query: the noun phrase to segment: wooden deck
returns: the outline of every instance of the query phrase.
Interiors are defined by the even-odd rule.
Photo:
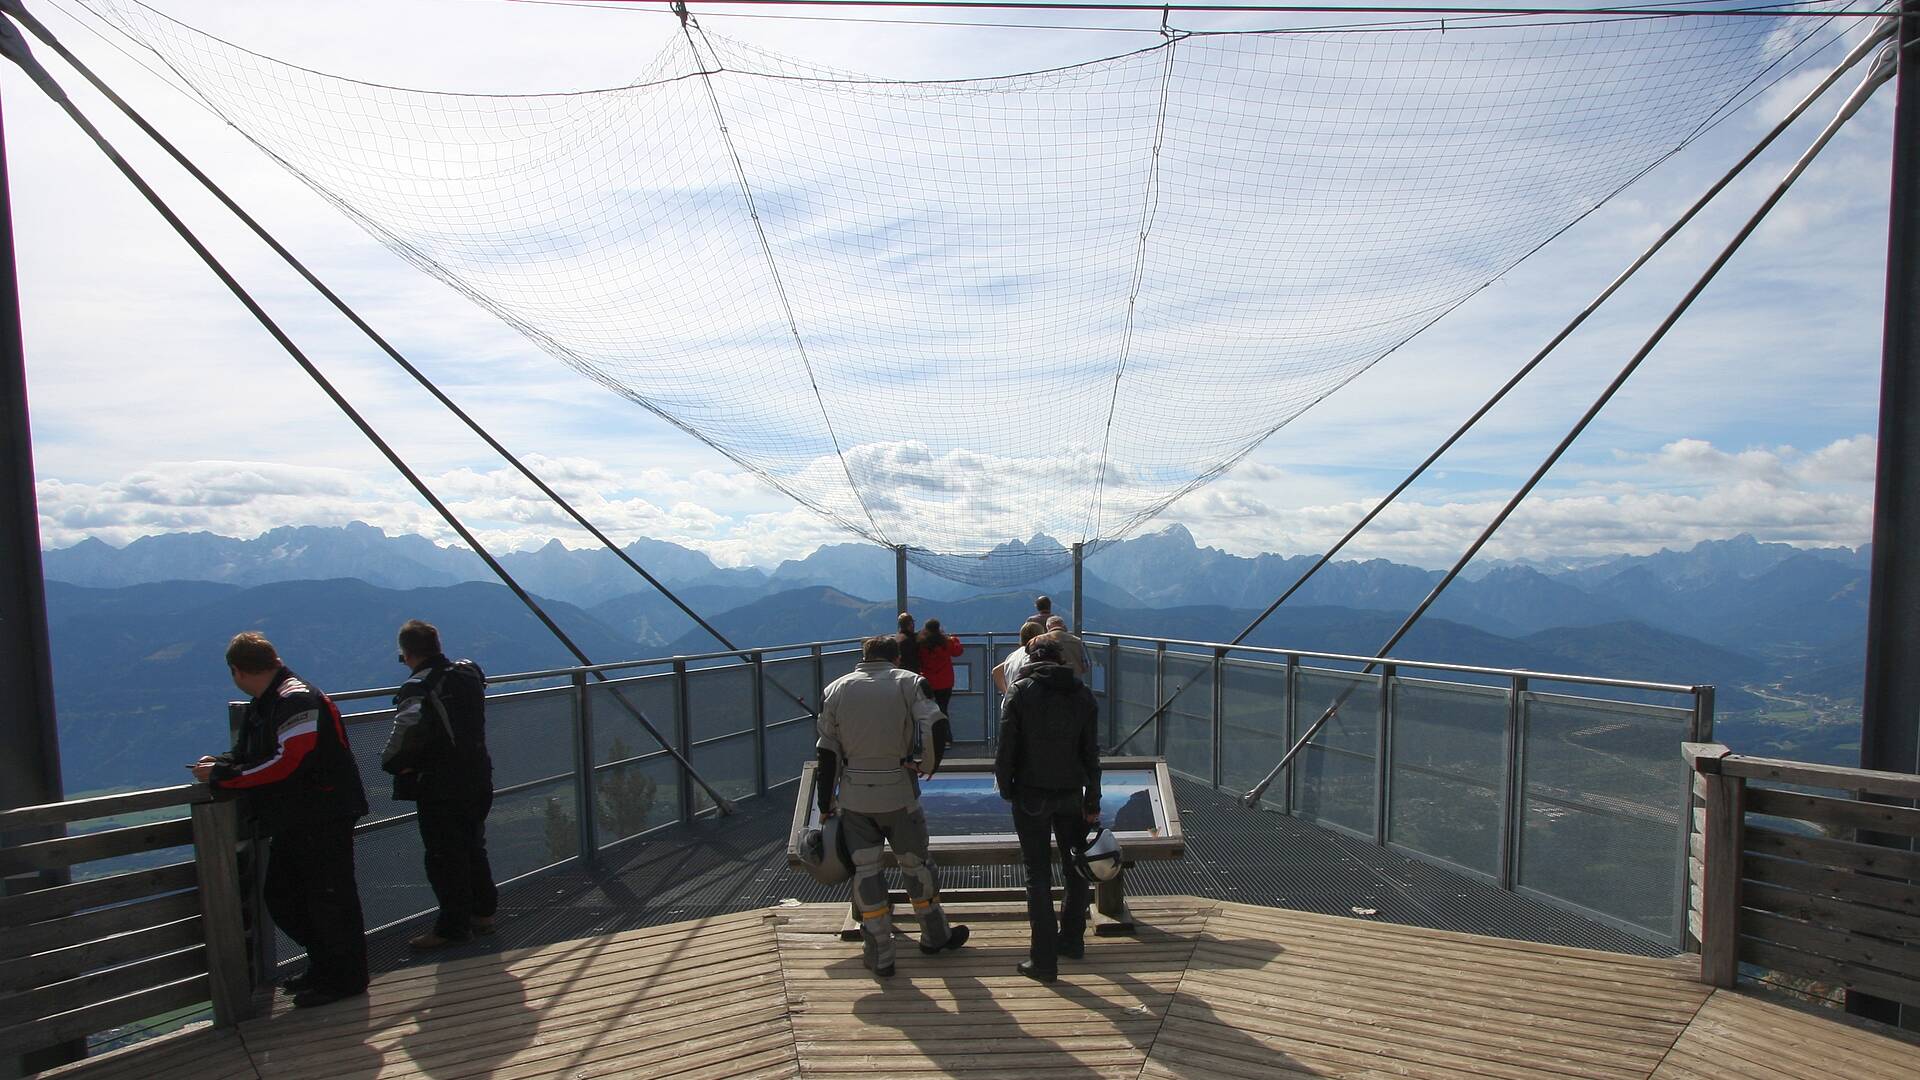
[[[378,977],[368,997],[302,1013],[284,1006],[234,1032],[193,1031],[48,1073],[88,1080],[364,1077],[830,1077],[1283,1078],[1294,1077],[1569,1078],[1906,1080],[1920,1074],[1920,1047],[1827,1013],[1816,1014],[1696,983],[1697,959],[1656,960],[1184,897],[1139,898],[1137,937],[1090,940],[1085,962],[1063,962],[1060,983],[1043,987],[1013,973],[1025,950],[1025,916],[1012,905],[955,906],[957,918],[974,926],[974,942],[958,953],[925,958],[903,940],[897,977],[882,984],[861,968],[858,946],[837,940],[843,904],[783,907],[412,968]]]

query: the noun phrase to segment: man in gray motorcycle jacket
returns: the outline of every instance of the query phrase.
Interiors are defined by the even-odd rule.
[[[862,661],[854,671],[827,686],[818,723],[818,794],[822,819],[841,814],[841,829],[853,862],[852,894],[862,929],[864,963],[881,978],[893,975],[895,959],[890,901],[883,873],[884,845],[891,844],[920,924],[920,950],[928,955],[959,948],[968,938],[967,926],[950,926],[940,902],[936,868],[929,854],[929,830],[919,799],[919,778],[933,775],[934,724],[943,714],[925,695],[919,675],[894,666],[898,645],[893,638],[877,637],[863,641]]]

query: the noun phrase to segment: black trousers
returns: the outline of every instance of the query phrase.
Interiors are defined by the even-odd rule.
[[[271,836],[263,898],[275,923],[309,954],[308,974],[316,986],[347,992],[363,991],[369,981],[364,922],[356,883],[353,856],[353,818],[342,818],[334,821],[285,827]]]
[[[1082,808],[1080,792],[1057,793],[1017,793],[1012,801],[1014,823],[1026,868],[1028,917],[1030,928],[1030,958],[1035,966],[1046,971],[1057,971],[1056,944],[1061,940],[1074,944],[1083,941],[1091,892],[1090,883],[1076,870],[1071,848],[1085,840],[1089,827]],[[1057,927],[1052,902],[1052,857],[1056,845],[1063,868],[1065,891]]]
[[[433,931],[442,937],[463,938],[471,934],[473,916],[493,916],[497,907],[497,891],[486,851],[485,821],[491,806],[492,792],[483,796],[454,800],[421,800],[417,805],[417,819],[423,843],[426,875],[440,907]]]

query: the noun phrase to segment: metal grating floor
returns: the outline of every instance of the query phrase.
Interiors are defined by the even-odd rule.
[[[1282,814],[1243,808],[1231,795],[1175,779],[1189,848],[1183,860],[1140,864],[1128,872],[1128,892],[1138,895],[1190,895],[1351,917],[1353,908],[1374,909],[1371,920],[1649,956],[1668,955],[1668,947],[1568,911]],[[405,941],[429,924],[424,917],[370,938],[370,959],[376,972],[416,963],[613,933],[654,925],[775,905],[784,900],[841,901],[845,886],[822,886],[784,861],[793,789],[789,786],[741,803],[734,817],[674,825],[604,853],[598,871],[569,867],[531,876],[501,889],[500,933],[421,958],[410,953]],[[1021,887],[1025,877],[1017,866],[941,867],[942,887]]]

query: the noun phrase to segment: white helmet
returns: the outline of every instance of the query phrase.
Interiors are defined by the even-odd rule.
[[[853,869],[841,832],[840,816],[836,814],[824,820],[820,828],[808,828],[801,836],[796,854],[807,871],[819,884],[830,885],[844,882],[852,877]]]
[[[1084,876],[1091,881],[1106,882],[1115,879],[1121,872],[1121,852],[1116,838],[1110,829],[1100,826],[1085,843],[1074,850],[1074,862]]]

